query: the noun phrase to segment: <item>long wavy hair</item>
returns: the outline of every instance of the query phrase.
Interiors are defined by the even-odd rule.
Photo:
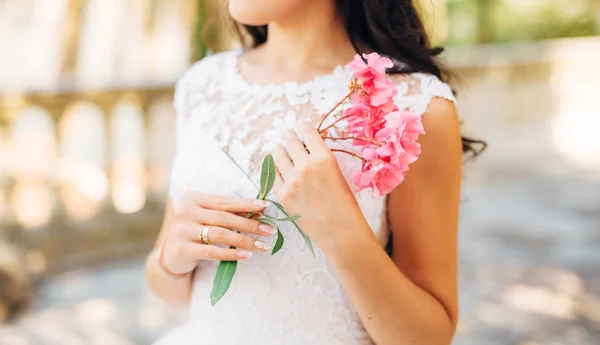
[[[431,47],[429,38],[415,6],[411,0],[336,0],[337,9],[343,20],[349,38],[356,52],[361,54],[366,51],[374,51],[388,57],[397,62],[388,72],[392,74],[399,74],[420,72],[434,75],[444,81],[448,81],[449,74],[437,58],[444,49],[439,47]],[[268,25],[256,26],[242,25],[234,21],[234,28],[243,46],[248,47],[256,47],[266,42],[268,35]],[[468,138],[463,136],[462,141],[463,151],[466,156],[472,158],[480,154],[487,147],[485,142]]]

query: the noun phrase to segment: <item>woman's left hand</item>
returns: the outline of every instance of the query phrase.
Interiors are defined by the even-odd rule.
[[[339,245],[345,238],[356,235],[355,231],[361,231],[367,223],[348,184],[345,179],[332,152],[327,146],[316,128],[304,123],[297,128],[298,134],[302,140],[291,130],[287,130],[284,134],[284,146],[278,146],[273,154],[278,173],[274,188],[276,194],[280,202],[290,214],[302,216],[298,221],[302,229],[314,240],[322,246],[330,244]]]

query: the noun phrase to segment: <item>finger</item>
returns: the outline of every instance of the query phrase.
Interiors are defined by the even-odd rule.
[[[307,123],[303,123],[298,126],[298,132],[309,151],[313,154],[323,152],[329,150],[323,139],[316,128],[311,125]]]
[[[208,226],[206,241],[212,243],[223,244],[249,250],[264,251],[270,248],[270,245],[264,242],[249,236],[243,235],[228,229],[216,226]],[[184,234],[185,239],[197,242],[200,241],[200,235],[204,227],[204,226],[196,223],[192,223],[187,225],[181,230]]]
[[[283,179],[290,174],[293,168],[293,165],[291,160],[281,145],[279,144],[272,154],[275,162],[276,167]]]
[[[189,255],[193,257],[197,260],[205,260],[228,261],[234,261],[243,260],[248,258],[252,256],[252,253],[246,250],[241,250],[226,248],[222,248],[217,246],[211,245],[207,245],[196,243],[190,243],[190,246],[188,247]]]
[[[208,231],[208,238],[209,242],[214,243],[223,244],[234,247],[256,251],[261,251],[263,252],[270,249],[270,245],[262,241],[252,237],[240,234],[231,230],[219,227],[215,227],[211,226]]]
[[[298,138],[296,134],[291,130],[286,130],[283,136],[284,140],[284,144],[294,165],[297,165],[304,162],[307,158],[308,154],[304,145]]]
[[[255,212],[257,213],[253,213],[253,215],[249,218],[252,219],[257,219],[261,217],[265,213],[263,212]],[[248,215],[248,213],[234,213],[237,215],[243,217],[247,217]]]
[[[257,220],[242,217],[228,212],[215,210],[211,210],[198,208],[199,209],[194,210],[194,218],[197,223],[211,225],[257,235],[268,236],[276,232],[276,231],[272,226],[262,223]]]
[[[189,192],[194,204],[203,208],[231,212],[258,212],[263,210],[268,205],[264,200],[247,199],[225,196],[208,194],[195,192]]]

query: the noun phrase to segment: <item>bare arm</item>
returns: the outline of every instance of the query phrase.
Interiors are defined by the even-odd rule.
[[[441,99],[434,99],[423,119],[427,134],[421,137],[422,153],[418,161],[412,165],[403,183],[388,196],[388,211],[389,225],[394,237],[394,255],[391,259],[381,246],[369,226],[332,153],[322,140],[317,130],[307,125],[301,125],[297,130],[309,151],[292,131],[284,133],[284,144],[289,155],[280,147],[273,153],[279,174],[275,184],[275,190],[280,201],[291,213],[303,215],[298,222],[303,229],[323,250],[334,267],[370,336],[380,345],[412,344],[435,345],[450,345],[457,319],[457,268],[456,241],[462,161],[462,151],[458,121],[454,104]]]
[[[389,258],[370,232],[360,231],[364,236],[349,237],[342,247],[332,248],[328,253],[366,328],[377,344],[405,344],[446,345],[451,343],[457,321],[457,228],[460,194],[462,155],[459,125],[454,105],[446,100],[435,99],[423,119],[427,134],[421,137],[422,153],[420,159],[412,165],[404,182],[388,198],[388,215],[390,228],[393,234],[393,258]]]
[[[145,266],[146,274],[146,279],[149,286],[161,299],[172,305],[184,307],[189,305],[192,285],[192,273],[181,279],[175,279],[167,274],[159,265],[159,257],[162,244],[167,234],[173,226],[174,220],[174,212],[170,198],[169,198],[160,232],[153,249],[147,257]]]

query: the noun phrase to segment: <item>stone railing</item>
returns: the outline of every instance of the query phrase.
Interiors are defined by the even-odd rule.
[[[111,259],[129,256],[146,251],[152,244],[160,225],[166,193],[169,167],[173,149],[173,111],[171,106],[172,86],[150,86],[105,90],[88,90],[66,89],[54,92],[6,92],[0,95],[0,242],[16,243],[22,250],[26,268],[35,273],[51,273]]]

